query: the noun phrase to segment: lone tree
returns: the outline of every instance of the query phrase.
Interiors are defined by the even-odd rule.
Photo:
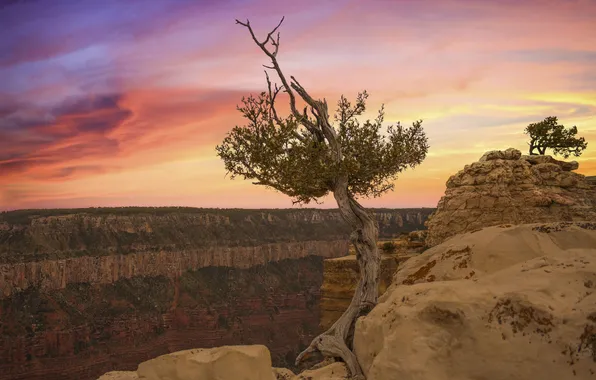
[[[356,117],[363,114],[368,94],[364,91],[358,94],[354,106],[342,95],[337,104],[337,110],[333,117],[334,123],[330,120],[327,101],[313,98],[293,76],[288,79],[281,69],[277,59],[280,37],[279,32],[273,37],[285,18],[283,18],[262,42],[257,39],[249,21],[236,23],[247,28],[253,40],[271,61],[271,66],[263,65],[267,69],[275,71],[282,85],[272,84],[266,69],[267,90],[254,97],[242,98],[243,107],[236,107],[247,121],[247,125],[234,127],[216,149],[231,177],[241,176],[247,179],[256,180],[254,184],[267,186],[293,198],[293,204],[306,204],[332,193],[338,205],[340,214],[353,231],[349,237],[355,248],[361,276],[349,307],[329,330],[316,337],[308,347],[296,359],[297,365],[306,357],[317,351],[328,357],[343,359],[354,378],[364,378],[363,373],[352,350],[354,324],[358,317],[367,313],[377,303],[380,256],[377,248],[378,228],[376,221],[356,200],[359,196],[376,197],[393,188],[398,174],[408,167],[414,167],[422,162],[428,150],[427,139],[419,120],[407,129],[399,124],[387,127],[386,134],[381,133],[384,114],[382,106],[375,121],[359,122]],[[287,94],[289,101],[289,115],[284,117],[279,113],[275,101],[280,91]]]
[[[584,137],[576,138],[577,130],[576,125],[567,130],[563,125],[558,124],[557,117],[551,116],[537,123],[531,123],[525,128],[524,133],[530,135],[529,150],[529,155],[535,155],[537,154],[544,155],[547,148],[552,149],[555,155],[563,155],[566,159],[572,154],[578,157],[587,146]],[[534,149],[538,149],[538,153],[534,153]]]

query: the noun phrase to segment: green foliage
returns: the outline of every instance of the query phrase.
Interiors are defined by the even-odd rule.
[[[392,254],[396,252],[397,248],[397,246],[394,242],[390,241],[383,243],[383,245],[381,247],[384,253],[388,254]]]
[[[574,126],[568,129],[558,123],[557,117],[546,117],[543,121],[536,123],[531,123],[525,128],[524,133],[530,135],[529,150],[529,155],[535,155],[534,149],[538,149],[538,154],[544,155],[547,149],[552,149],[555,155],[563,155],[564,158],[568,158],[572,154],[577,157],[581,155],[582,151],[587,148],[587,143],[583,137],[578,138],[574,136],[577,134],[577,127]]]
[[[307,204],[334,191],[334,186],[339,176],[347,175],[349,196],[376,197],[393,188],[397,175],[407,167],[414,167],[422,162],[428,150],[427,138],[421,126],[422,121],[418,121],[408,128],[397,125],[388,127],[385,134],[381,133],[384,116],[383,107],[374,121],[367,120],[362,124],[355,118],[365,111],[368,94],[364,91],[358,95],[355,106],[342,96],[337,106],[337,112],[334,116],[337,127],[331,126],[339,144],[339,149],[324,132],[307,127],[315,122],[304,116],[299,119],[292,114],[285,118],[279,118],[274,107],[274,96],[265,92],[256,97],[242,98],[243,107],[236,107],[249,122],[244,126],[235,126],[216,148],[218,156],[223,159],[227,171],[232,177],[241,176],[246,179],[257,180],[256,184],[267,186],[294,198],[294,202]],[[340,148],[342,157],[340,161],[336,160]]]

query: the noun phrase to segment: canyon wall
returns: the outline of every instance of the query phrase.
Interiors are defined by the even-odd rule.
[[[346,239],[350,232],[336,209],[278,209],[256,210],[233,209],[159,208],[108,208],[69,210],[24,210],[0,213],[0,265],[36,261],[65,259],[84,256],[102,256],[118,254],[183,251],[209,247],[230,247],[253,246],[282,242],[309,241],[329,241]],[[380,237],[397,236],[402,233],[424,228],[424,221],[435,210],[430,208],[413,209],[369,209],[378,220]]]
[[[139,276],[144,277],[163,276],[169,278],[179,277],[184,271],[214,266],[221,267],[247,268],[285,259],[297,259],[313,255],[328,258],[344,256],[348,251],[349,243],[346,239],[331,241],[304,241],[281,243],[275,243],[244,247],[221,247],[215,246],[189,250],[130,253],[126,255],[87,256],[56,260],[31,261],[22,263],[0,264],[0,297],[7,297],[16,292],[32,287],[45,291],[56,289],[64,289],[68,284],[87,283],[91,285],[111,284],[121,279],[128,279]]]
[[[275,365],[292,368],[295,357],[319,331],[320,311],[320,290],[323,280],[323,259],[344,256],[348,250],[348,231],[336,210],[299,209],[295,210],[245,210],[170,208],[120,208],[114,209],[56,210],[29,210],[0,213],[0,371],[3,379],[94,379],[107,371],[135,369],[141,361],[169,352],[196,347],[211,347],[228,344],[265,344],[270,347]],[[390,210],[372,210],[378,219],[381,237],[390,237],[421,228],[431,209]]]
[[[320,316],[318,301],[322,279],[321,270],[323,257],[309,256],[301,259],[287,259],[245,269],[222,267],[211,267],[185,271],[181,276],[174,278],[162,276],[139,276],[119,279],[111,284],[70,283],[64,288],[48,291],[32,288],[14,294],[0,301],[0,377],[4,380],[30,380],[95,379],[105,372],[116,370],[133,370],[142,361],[170,352],[196,347],[210,347],[235,344],[267,344],[271,349],[274,363],[292,368],[295,357],[317,333]]]

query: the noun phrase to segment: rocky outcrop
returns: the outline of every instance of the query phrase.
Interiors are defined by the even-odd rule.
[[[358,320],[355,331],[355,352],[368,380],[419,379],[441,380],[490,378],[495,380],[558,379],[593,379],[596,373],[596,222],[569,222],[561,223],[493,226],[464,234],[444,242],[407,261],[396,273],[393,284],[380,299],[379,304],[366,316]]]
[[[437,210],[427,219],[428,234],[426,240],[427,246],[434,246],[457,234],[468,232],[484,227],[508,223],[515,224],[565,221],[596,220],[596,187],[588,182],[583,175],[571,172],[579,167],[577,162],[569,162],[559,161],[549,156],[521,156],[521,151],[511,148],[504,151],[493,151],[485,153],[478,162],[473,163],[449,178],[445,194],[438,203]]]
[[[209,349],[194,349],[170,353],[141,363],[136,371],[120,372],[114,372],[103,375],[97,380],[133,380],[137,379],[156,380],[186,380],[191,379],[244,380],[277,380],[272,368],[270,352],[266,346],[260,345],[252,345],[250,346],[225,346]]]

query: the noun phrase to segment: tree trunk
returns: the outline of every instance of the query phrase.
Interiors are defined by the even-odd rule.
[[[307,348],[296,359],[297,366],[305,358],[313,352],[317,350],[327,357],[341,358],[345,363],[354,379],[365,379],[364,374],[353,351],[353,338],[355,323],[358,317],[366,314],[377,304],[380,261],[380,255],[377,248],[378,230],[376,222],[357,201],[348,194],[347,177],[343,177],[337,181],[334,191],[334,196],[338,204],[340,213],[345,221],[351,226],[353,231],[350,238],[355,247],[357,260],[360,270],[360,277],[354,295],[348,308],[336,322],[325,332],[316,337]]]

